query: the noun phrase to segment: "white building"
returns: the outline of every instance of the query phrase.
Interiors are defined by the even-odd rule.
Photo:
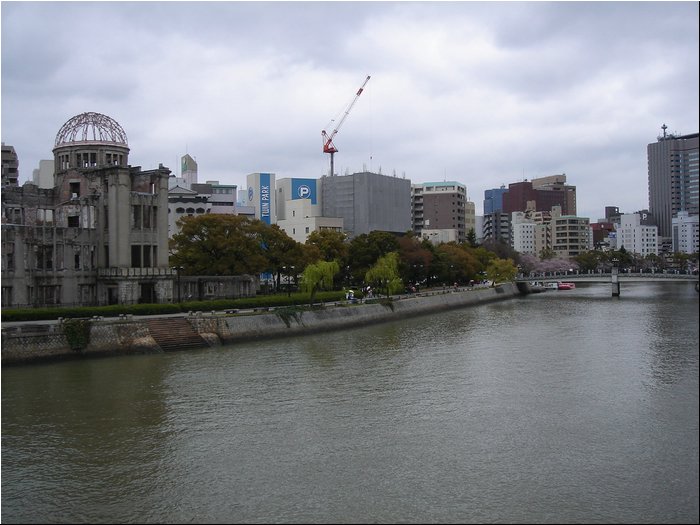
[[[40,188],[49,189],[54,188],[54,160],[40,160],[39,164],[39,168],[33,170],[32,177],[32,182]]]
[[[511,243],[514,250],[522,254],[526,254],[537,255],[537,225],[534,220],[526,218],[526,212],[512,212],[511,223]]]
[[[276,210],[275,173],[253,173],[246,176],[246,180],[248,188],[247,197],[245,205],[254,207],[256,218],[269,225],[277,223]]]
[[[343,231],[343,219],[338,217],[322,217],[320,180],[307,178],[284,178],[277,181],[275,194],[277,225],[287,233],[291,238],[300,243],[304,243],[312,232],[323,230]]]
[[[624,214],[620,216],[620,223],[617,227],[616,236],[616,249],[619,250],[624,247],[626,251],[638,254],[643,257],[651,254],[658,255],[658,227],[655,225],[643,224],[642,217],[638,212],[631,214]]]
[[[672,218],[672,235],[673,251],[689,254],[698,253],[700,249],[699,216],[689,216],[688,212],[684,211],[679,211],[676,217]]]

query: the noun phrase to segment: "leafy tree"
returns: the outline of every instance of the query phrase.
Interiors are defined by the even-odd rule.
[[[487,278],[492,281],[492,286],[495,286],[497,282],[504,282],[513,281],[517,274],[517,268],[512,259],[502,259],[498,258],[491,261],[486,269]]]
[[[307,237],[306,244],[310,245],[314,245],[318,247],[322,259],[326,261],[341,261],[346,258],[349,250],[349,246],[347,242],[347,235],[342,232],[331,230],[322,230],[313,232]]]
[[[471,249],[466,249],[453,242],[440,244],[436,249],[440,263],[440,276],[444,282],[468,282],[475,277],[481,267],[477,258],[471,253]]]
[[[242,216],[226,214],[205,214],[196,216],[186,216],[179,220],[180,231],[172,237],[169,243],[171,265],[181,267],[184,275],[228,275],[257,274],[267,269],[270,263],[264,253],[257,230],[262,223],[256,219],[252,220]]]
[[[404,281],[418,283],[422,281],[423,277],[429,274],[434,256],[433,252],[424,245],[425,244],[411,234],[402,237],[398,239],[399,247],[399,271]]]
[[[350,242],[348,256],[352,270],[353,280],[357,281],[361,281],[367,271],[377,262],[379,258],[391,252],[395,252],[399,250],[399,245],[397,237],[391,233],[380,231],[373,231],[368,234],[362,234],[356,237]]]
[[[327,289],[332,287],[335,274],[339,272],[339,264],[335,261],[316,261],[318,262],[306,266],[301,278],[301,287],[302,291],[310,293],[310,304],[313,304],[316,293],[319,289]]]
[[[466,241],[469,245],[470,247],[474,248],[478,246],[476,234],[474,228],[470,228],[466,236]]]
[[[397,252],[391,252],[379,258],[375,264],[366,272],[365,281],[369,283],[374,283],[376,287],[380,289],[384,288],[388,298],[390,294],[400,292],[403,288],[403,283],[399,275],[398,267],[399,257]]]
[[[258,221],[253,224],[253,231],[259,240],[263,253],[267,259],[268,263],[267,270],[276,275],[277,285],[278,289],[280,285],[281,274],[284,270],[284,273],[291,276],[290,267],[301,270],[303,265],[302,260],[302,249],[300,244],[287,235],[288,234],[277,225],[268,225],[262,221]]]
[[[584,272],[593,271],[597,269],[600,262],[601,252],[593,250],[583,252],[573,258],[578,264],[579,269]]]

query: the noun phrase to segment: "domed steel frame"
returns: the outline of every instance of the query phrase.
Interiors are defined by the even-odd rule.
[[[67,145],[85,143],[96,143],[128,146],[127,136],[124,130],[115,120],[108,116],[99,113],[91,112],[87,112],[78,115],[70,119],[61,127],[56,136],[55,143],[55,148]]]

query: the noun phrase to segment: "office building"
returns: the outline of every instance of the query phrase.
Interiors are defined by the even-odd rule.
[[[566,174],[537,178],[532,180],[509,184],[507,192],[503,194],[503,212],[510,214],[517,211],[533,210],[534,211],[551,210],[553,206],[560,206],[563,215],[576,215],[576,186],[566,185]]]
[[[648,144],[647,149],[649,210],[656,218],[658,222],[658,233],[661,238],[672,238],[672,220],[679,212],[684,211],[690,216],[696,216],[699,212],[699,182],[698,133],[686,135],[666,134],[666,124],[662,126],[663,134],[657,137],[657,142]]]
[[[361,172],[342,176],[325,176],[321,178],[322,196],[322,215],[326,217],[338,217],[343,219],[344,230],[350,238],[375,231],[382,231],[400,234],[404,234],[412,229],[411,218],[411,185],[408,179],[368,172]]]
[[[673,252],[678,252],[688,254],[697,254],[700,250],[699,215],[690,216],[686,211],[678,211],[677,216],[672,219],[672,240]]]
[[[619,250],[624,247],[626,251],[637,254],[643,257],[650,255],[658,255],[658,228],[652,222],[645,211],[631,214],[622,214],[620,217],[620,222],[616,229],[616,249]]]
[[[467,200],[466,185],[453,181],[447,182],[431,182],[411,185],[411,204],[413,232],[418,236],[430,239],[434,243],[455,241],[459,243],[465,242],[468,231],[475,228],[475,211],[473,203]]]
[[[1,180],[2,188],[11,187],[16,187],[18,184],[19,170],[19,159],[14,147],[3,142],[1,145]]]
[[[309,178],[284,178],[278,180],[276,186],[276,210],[277,225],[296,241],[302,243],[306,242],[309,235],[315,231],[328,230],[343,232],[343,219],[338,217],[322,217],[321,193],[320,188],[321,180]]]

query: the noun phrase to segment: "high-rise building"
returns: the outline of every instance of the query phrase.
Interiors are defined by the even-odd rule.
[[[40,160],[39,167],[33,170],[32,177],[32,182],[40,188],[49,189],[53,187],[54,179],[54,160]]]
[[[620,217],[620,223],[617,227],[616,234],[616,249],[620,249],[624,247],[628,252],[636,253],[644,257],[648,255],[658,255],[658,242],[657,235],[658,227],[648,220],[646,212],[639,212],[631,214],[622,214]]]
[[[647,145],[649,210],[656,218],[660,237],[669,239],[672,235],[672,220],[681,211],[687,212],[689,216],[699,215],[699,180],[698,133],[686,135],[666,134],[666,127],[665,123],[662,127],[663,132],[657,139],[657,143],[651,143]]]
[[[503,211],[503,195],[508,192],[508,189],[503,185],[499,188],[485,190],[484,195],[483,211],[484,215]]]
[[[306,178],[284,178],[277,181],[276,188],[277,224],[294,240],[301,243],[305,242],[310,234],[316,231],[327,230],[343,232],[343,218],[322,216],[322,211],[320,189],[321,183],[320,179]]]
[[[510,214],[517,211],[549,211],[555,206],[560,206],[563,215],[576,215],[576,186],[566,185],[566,174],[538,178],[527,181],[509,184],[508,191],[503,194],[503,212]]]
[[[338,217],[343,219],[345,231],[350,238],[363,234],[367,234],[373,231],[382,231],[403,234],[411,229],[411,182],[407,179],[368,172],[361,172],[342,176],[325,176],[321,178],[322,194],[322,216],[327,217]]]
[[[465,242],[468,231],[475,228],[474,205],[467,200],[466,185],[451,180],[450,182],[431,182],[411,185],[411,199],[413,230],[416,235],[421,236],[425,233],[428,238],[453,240],[460,243]]]
[[[691,216],[685,211],[679,211],[676,217],[672,218],[673,242],[673,252],[679,252],[689,254],[698,253],[700,249],[699,215]]]
[[[1,145],[1,183],[3,188],[11,186],[18,186],[18,169],[19,163],[18,156],[13,146],[7,145],[3,142]]]

